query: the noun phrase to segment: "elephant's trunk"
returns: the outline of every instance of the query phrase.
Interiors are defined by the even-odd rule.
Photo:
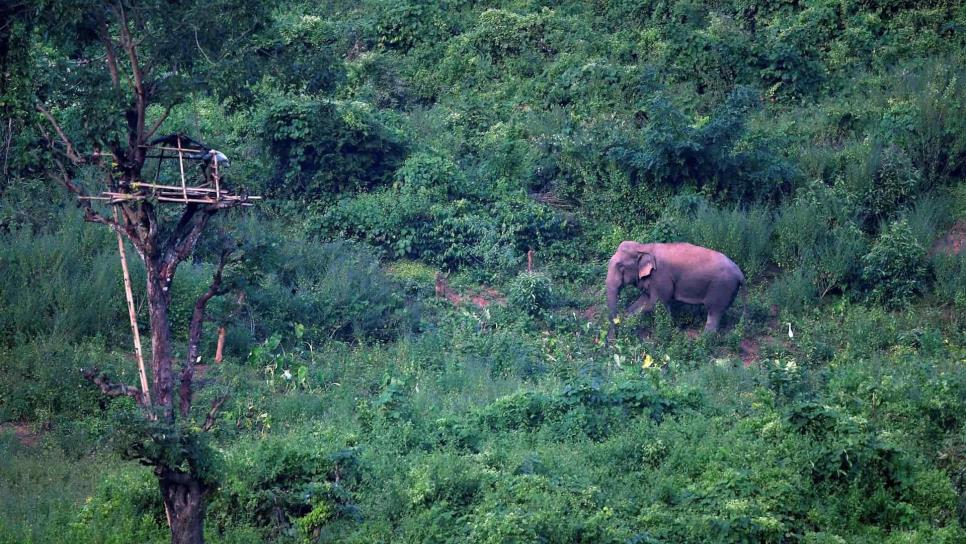
[[[616,339],[616,329],[615,322],[618,312],[618,300],[621,287],[621,279],[615,271],[610,271],[607,278],[606,284],[606,288],[608,311],[608,333],[607,338],[608,344]]]

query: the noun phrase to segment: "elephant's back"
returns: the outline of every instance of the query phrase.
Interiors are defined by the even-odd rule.
[[[745,280],[744,276],[738,265],[725,254],[712,249],[684,242],[663,244],[663,260],[668,263],[673,263],[676,269],[683,270],[696,270],[711,271],[728,276],[743,284]]]

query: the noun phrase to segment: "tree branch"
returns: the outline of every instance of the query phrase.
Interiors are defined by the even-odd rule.
[[[130,241],[138,251],[142,251],[143,247],[141,242],[135,234],[117,221],[107,217],[94,210],[90,200],[86,199],[86,192],[79,186],[72,181],[69,173],[64,163],[55,157],[51,157],[51,161],[56,165],[60,174],[59,178],[54,172],[48,172],[49,177],[55,182],[64,186],[69,192],[77,197],[77,206],[83,209],[84,216],[84,220],[88,222],[102,224],[119,233]]]
[[[115,89],[120,87],[120,80],[116,54],[113,42],[108,31],[107,21],[100,15],[98,17],[98,36],[104,45],[106,52],[106,58],[108,67],[111,77],[112,83]]]
[[[202,360],[198,354],[207,303],[214,297],[225,294],[229,290],[222,287],[223,270],[227,263],[232,252],[230,249],[225,249],[221,253],[217,267],[210,286],[196,301],[189,327],[188,352],[181,371],[179,390],[181,415],[187,417],[190,412],[194,369],[194,365]]]
[[[105,374],[95,367],[90,369],[81,369],[82,376],[90,382],[99,387],[102,393],[109,397],[115,397],[128,396],[135,399],[138,404],[143,406],[143,395],[139,388],[122,384],[113,383]]]
[[[130,131],[129,138],[129,150],[133,155],[129,158],[140,164],[140,157],[144,153],[140,147],[144,140],[145,118],[147,106],[147,97],[143,80],[142,68],[139,63],[137,51],[138,44],[131,37],[128,19],[122,3],[117,4],[117,13],[120,20],[121,46],[126,52],[130,61],[136,100],[134,126],[129,126]]]
[[[211,430],[217,420],[218,413],[221,407],[230,395],[227,393],[219,397],[214,400],[202,426],[202,430],[206,432]]]
[[[175,230],[165,243],[162,267],[162,274],[167,278],[172,277],[178,264],[188,257],[201,235],[208,221],[218,208],[214,206],[201,207],[197,205],[187,205]]]
[[[147,132],[144,136],[144,141],[148,141],[152,137],[168,116],[172,108],[172,105],[167,105],[165,110],[159,118]]]
[[[72,142],[63,130],[52,114],[39,103],[38,102],[35,106],[37,110],[45,116],[53,127],[64,144],[66,149],[65,153],[68,158],[76,165],[84,164],[87,161],[77,153]]]

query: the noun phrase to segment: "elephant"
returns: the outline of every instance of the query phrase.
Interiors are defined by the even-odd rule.
[[[609,311],[608,343],[615,339],[618,310],[618,296],[624,286],[635,285],[642,291],[641,296],[628,307],[627,314],[632,315],[640,311],[651,312],[659,301],[667,306],[672,301],[703,305],[708,314],[705,331],[714,332],[718,330],[723,315],[734,300],[745,279],[739,267],[725,255],[716,251],[687,243],[658,243],[644,244],[633,241],[622,241],[609,262],[606,283],[607,302]]]

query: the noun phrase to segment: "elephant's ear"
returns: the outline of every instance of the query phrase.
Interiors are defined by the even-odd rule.
[[[639,279],[649,276],[657,265],[653,255],[648,253],[643,253],[638,261],[638,265]]]

